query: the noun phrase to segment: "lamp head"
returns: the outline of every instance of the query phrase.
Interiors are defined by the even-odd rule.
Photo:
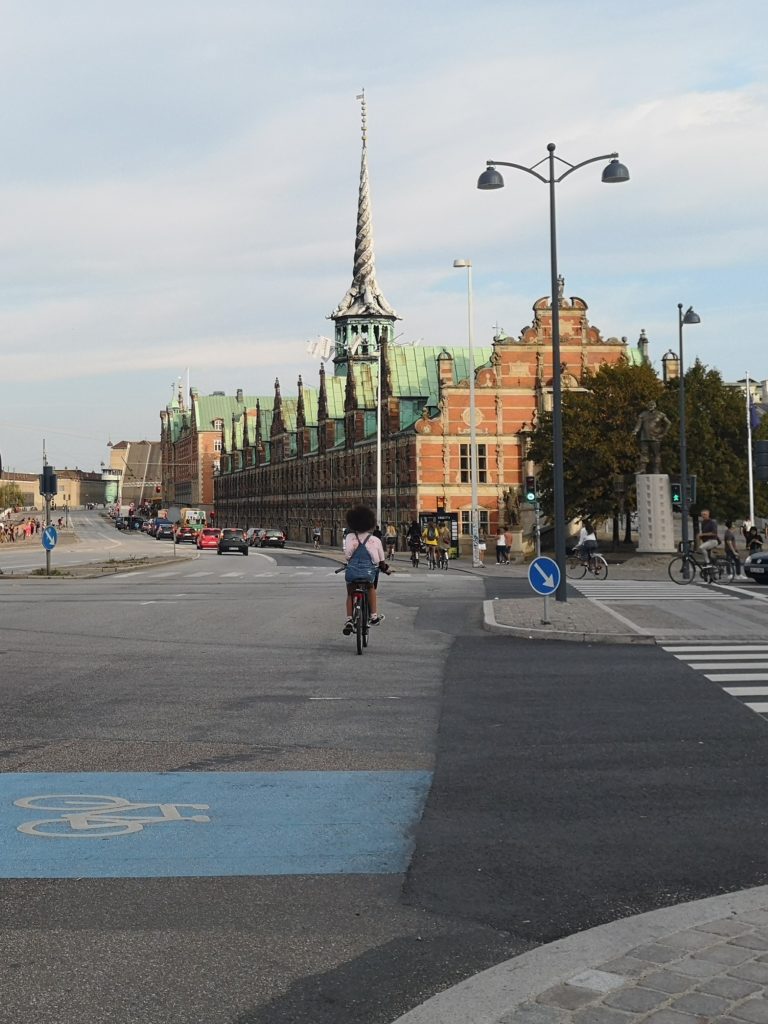
[[[689,307],[682,319],[682,323],[688,325],[693,324],[697,324],[701,322],[699,315],[694,311],[692,307]]]
[[[602,182],[607,183],[619,183],[628,181],[630,177],[627,167],[614,157],[604,169],[602,175]]]
[[[455,259],[453,262],[453,268],[471,268],[472,264],[470,260],[466,259]]]
[[[494,166],[490,166],[478,177],[477,188],[481,190],[490,190],[504,188],[504,179]]]

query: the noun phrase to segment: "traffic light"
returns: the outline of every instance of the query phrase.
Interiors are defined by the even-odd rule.
[[[674,479],[670,479],[670,485],[671,499],[673,506],[680,506],[682,502],[682,492],[680,480],[672,478]]]
[[[525,500],[530,503],[535,503],[537,496],[536,476],[530,475],[525,477],[524,492]]]

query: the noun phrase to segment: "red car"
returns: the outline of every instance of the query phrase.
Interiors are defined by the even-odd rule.
[[[219,538],[222,530],[215,528],[204,528],[197,534],[196,545],[199,550],[206,548],[210,548],[217,549]]]

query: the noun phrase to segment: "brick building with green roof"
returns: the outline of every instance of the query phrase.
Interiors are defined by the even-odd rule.
[[[200,495],[207,494],[205,476],[209,464],[217,525],[283,527],[291,539],[309,541],[313,526],[321,525],[324,543],[339,543],[347,507],[362,502],[376,507],[377,393],[381,374],[381,483],[382,521],[402,525],[419,516],[443,511],[453,516],[461,534],[470,534],[469,432],[469,375],[474,372],[479,463],[479,522],[484,534],[519,522],[520,490],[526,471],[526,445],[540,412],[552,406],[552,305],[547,297],[533,304],[534,320],[514,338],[499,330],[489,345],[475,348],[473,367],[467,347],[396,346],[393,327],[400,317],[387,302],[376,279],[368,175],[365,112],[352,286],[328,318],[334,323],[334,339],[325,339],[328,358],[333,357],[333,376],[321,364],[317,388],[298,380],[295,398],[283,396],[278,379],[272,396],[252,398],[217,396],[219,405],[193,394],[191,412],[166,410],[163,427],[183,467],[191,463],[184,482],[199,478]],[[559,296],[563,388],[579,388],[585,372],[620,359],[643,362],[645,338],[636,349],[614,337],[606,339],[587,320],[587,305],[581,298]],[[178,448],[183,437],[219,421],[217,457],[195,460]]]

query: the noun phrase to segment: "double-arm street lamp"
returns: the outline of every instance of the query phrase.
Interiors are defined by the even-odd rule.
[[[683,554],[687,553],[689,545],[688,492],[685,386],[683,354],[683,325],[700,324],[700,319],[691,306],[683,315],[683,304],[678,302],[679,352],[678,374],[679,378],[679,438],[680,472],[681,476],[680,485],[680,498]],[[685,571],[689,570],[686,564]]]
[[[560,300],[558,282],[556,227],[555,185],[577,170],[591,163],[606,160],[610,161],[601,174],[604,183],[619,183],[628,181],[630,176],[626,166],[619,162],[617,153],[593,157],[574,165],[555,155],[556,144],[548,143],[548,155],[531,167],[499,160],[488,160],[486,169],[480,176],[477,183],[478,190],[492,190],[504,187],[503,177],[496,169],[497,164],[526,172],[549,186],[552,320],[553,399],[552,412],[553,434],[553,495],[555,558],[560,570],[560,583],[555,597],[560,602],[567,602],[567,589],[565,569],[565,511],[563,465],[562,410],[559,308]],[[565,172],[556,177],[555,159],[566,166]],[[548,161],[548,178],[535,169]]]

